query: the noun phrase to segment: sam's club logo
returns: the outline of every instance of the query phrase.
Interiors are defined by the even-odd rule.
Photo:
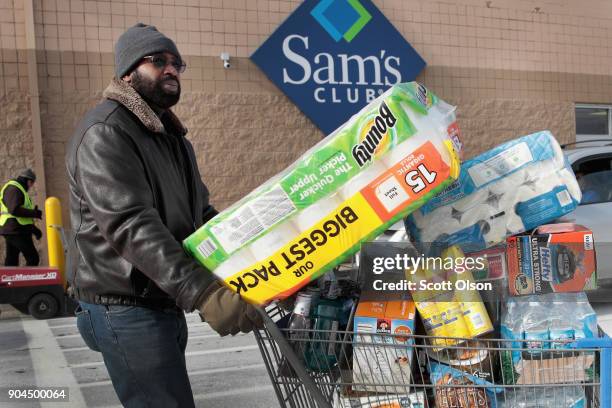
[[[350,0],[346,1],[338,0],[323,0],[312,10],[311,14],[315,19],[330,35],[336,42],[344,38],[347,42],[351,42],[354,38],[371,19],[371,16],[358,0]]]
[[[395,83],[414,80],[426,63],[370,0],[305,0],[250,57],[260,68],[324,133],[329,134],[353,115]]]

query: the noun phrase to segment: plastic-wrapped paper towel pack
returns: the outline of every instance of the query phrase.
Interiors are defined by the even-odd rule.
[[[252,303],[261,304],[288,296],[359,250],[360,243],[376,236],[426,202],[458,177],[459,168],[458,153],[460,149],[453,107],[442,101],[420,84],[413,82],[394,86],[356,114],[345,124],[301,156],[297,161],[211,220],[184,241],[185,249],[233,290]]]
[[[477,251],[504,242],[506,236],[526,231],[551,221],[574,210],[581,200],[581,193],[573,172],[554,136],[549,131],[542,131],[507,142],[462,164],[459,179],[406,219],[406,226],[412,237],[418,242],[430,243],[459,244],[466,252]]]

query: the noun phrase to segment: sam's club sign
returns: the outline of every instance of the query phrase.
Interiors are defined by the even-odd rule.
[[[414,80],[424,67],[426,63],[379,10],[368,0],[305,0],[286,20],[250,57],[266,74],[324,133],[329,134],[360,109],[395,83]]]

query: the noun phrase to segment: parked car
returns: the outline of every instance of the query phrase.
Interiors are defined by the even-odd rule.
[[[593,230],[596,251],[598,282],[600,286],[612,286],[612,141],[606,141],[595,147],[592,142],[581,144],[580,142],[564,146],[564,152],[570,163],[578,180],[583,196],[582,201],[575,211],[565,216],[562,220],[571,221],[585,226]]]

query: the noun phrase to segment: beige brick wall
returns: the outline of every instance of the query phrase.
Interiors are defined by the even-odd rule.
[[[301,2],[273,0],[172,0],[87,1],[79,0],[34,0],[34,14],[47,194],[58,196],[67,208],[63,159],[65,144],[80,116],[100,98],[101,91],[113,75],[113,44],[122,32],[137,21],[156,25],[161,31],[175,39],[189,66],[182,79],[183,97],[176,110],[190,130],[203,176],[211,191],[213,203],[222,209],[295,160],[299,155],[323,136],[317,129],[247,58]],[[562,142],[575,139],[574,102],[612,103],[612,2],[605,0],[490,0],[374,0],[376,4],[429,64],[418,79],[451,103],[456,104],[468,156],[511,138],[548,127]],[[24,8],[24,0],[0,0],[0,136],[9,142],[0,144],[0,176],[5,180],[20,168],[34,164],[30,127]],[[218,55],[225,50],[232,55],[232,69],[224,69]]]

